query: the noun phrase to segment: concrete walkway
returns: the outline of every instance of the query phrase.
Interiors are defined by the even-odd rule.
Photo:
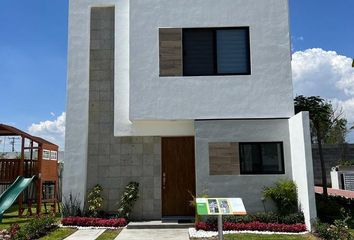
[[[167,240],[165,239],[174,240],[189,240],[189,238],[188,229],[128,229],[126,228],[122,230],[122,231],[117,237],[115,240],[143,240],[141,239],[148,240]]]
[[[328,192],[329,195],[336,196],[342,196],[342,197],[354,199],[354,191],[350,191],[337,189],[327,188]],[[323,194],[323,188],[321,187],[315,187],[315,192],[321,194]]]
[[[74,234],[73,234],[66,238],[64,239],[67,240],[95,240],[99,236],[106,230],[104,229],[84,229],[76,231]]]

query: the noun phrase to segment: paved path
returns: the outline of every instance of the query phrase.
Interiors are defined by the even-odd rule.
[[[338,196],[340,196],[348,198],[354,198],[354,191],[341,190],[337,189],[327,188],[328,192],[329,195]],[[315,192],[318,193],[322,194],[323,192],[323,188],[321,187],[315,187]]]
[[[141,239],[148,240],[167,240],[165,239],[174,240],[189,240],[189,238],[188,229],[126,229],[126,228],[122,230],[122,231],[117,237],[115,240],[143,240]]]
[[[77,231],[73,234],[66,238],[64,239],[67,240],[94,240],[99,236],[106,230],[104,229],[86,229],[84,230],[79,230]]]

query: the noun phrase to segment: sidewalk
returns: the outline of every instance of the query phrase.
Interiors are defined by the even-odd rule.
[[[67,240],[94,240],[100,236],[105,230],[106,229],[82,229],[75,232],[75,233],[64,239]]]
[[[340,196],[348,198],[350,198],[354,199],[354,191],[350,191],[337,189],[327,188],[328,192],[328,195],[336,196]],[[321,194],[323,193],[323,188],[321,187],[315,187],[315,192]]]

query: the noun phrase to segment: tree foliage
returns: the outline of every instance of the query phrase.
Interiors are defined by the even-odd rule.
[[[328,195],[327,190],[327,176],[325,163],[322,148],[322,144],[330,141],[333,143],[344,143],[347,132],[347,120],[342,117],[343,112],[334,110],[333,105],[329,102],[318,96],[314,96],[306,97],[302,95],[296,97],[294,101],[295,105],[295,112],[298,113],[302,111],[308,111],[311,123],[311,136],[312,142],[318,144],[319,157],[321,165],[322,184],[323,188],[323,193],[326,197]]]
[[[320,137],[322,143],[335,144],[340,144],[344,143],[349,130],[347,127],[347,120],[343,117],[343,113],[342,109],[335,109],[331,102],[327,101],[319,96],[313,96],[307,97],[300,95],[295,98],[295,112],[298,113],[302,111],[308,111],[310,116],[311,124],[311,135],[313,143],[317,143]]]

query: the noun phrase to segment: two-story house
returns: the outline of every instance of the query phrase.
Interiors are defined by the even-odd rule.
[[[140,182],[140,197],[132,213],[135,219],[187,218],[194,215],[194,210],[190,205],[191,195],[207,194],[214,197],[242,197],[248,212],[264,211],[262,200],[262,189],[285,177],[292,179],[297,183],[301,208],[305,212],[306,223],[310,228],[310,220],[316,216],[313,188],[313,176],[308,114],[304,113],[294,116],[289,27],[288,0],[71,0],[69,14],[69,38],[68,89],[64,181],[64,195],[71,193],[79,195],[83,203],[88,190],[98,183],[104,188],[105,210],[113,212],[126,184],[132,181]]]

